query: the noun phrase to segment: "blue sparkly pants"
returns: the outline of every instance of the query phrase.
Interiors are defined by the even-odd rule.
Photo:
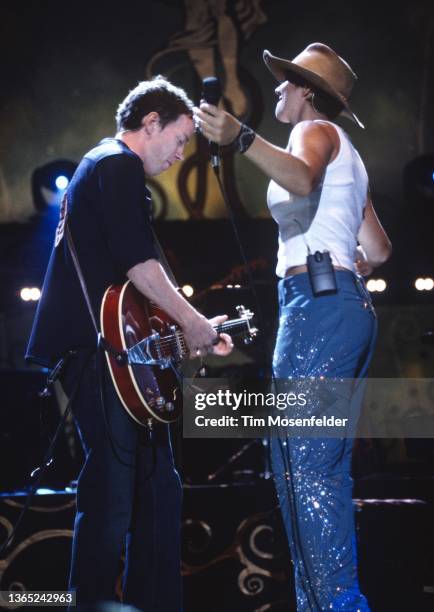
[[[357,563],[352,495],[351,461],[353,440],[349,438],[304,438],[287,436],[273,439],[271,443],[271,456],[274,480],[293,560],[298,612],[326,610],[368,611],[369,607],[366,599],[360,591],[357,575]],[[376,335],[376,316],[363,281],[348,271],[336,271],[338,290],[336,294],[314,297],[307,273],[287,277],[279,282],[279,325],[273,361],[275,379],[302,378],[309,376],[354,379],[361,379],[365,376],[373,351]],[[360,407],[360,394],[358,390],[349,401],[351,416],[355,418]],[[294,484],[290,490],[290,473]],[[293,533],[296,524],[298,533]]]

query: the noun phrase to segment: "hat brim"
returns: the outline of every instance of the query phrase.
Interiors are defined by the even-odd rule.
[[[355,114],[350,107],[345,97],[337,91],[326,81],[321,77],[315,73],[291,61],[273,56],[268,50],[264,50],[263,54],[263,58],[266,65],[275,78],[280,82],[287,80],[289,74],[293,73],[307,81],[310,84],[331,96],[342,104],[343,108],[340,114],[348,118],[361,128],[364,129],[364,125]]]

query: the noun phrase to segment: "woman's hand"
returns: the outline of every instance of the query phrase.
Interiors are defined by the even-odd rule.
[[[225,111],[220,109],[215,106],[202,101],[199,108],[194,107],[194,119],[204,137],[211,141],[215,142],[220,145],[227,145],[234,141],[238,134],[241,128],[241,123],[234,117]]]
[[[357,272],[364,277],[369,276],[373,271],[373,267],[367,260],[363,248],[359,245],[356,250],[355,263],[355,267]]]

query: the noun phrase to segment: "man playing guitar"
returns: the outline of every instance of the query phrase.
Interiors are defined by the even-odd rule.
[[[27,352],[27,358],[47,367],[53,367],[65,354],[72,353],[62,376],[62,383],[68,395],[73,396],[72,407],[85,453],[85,462],[79,478],[70,580],[70,588],[76,591],[78,605],[114,600],[120,557],[125,545],[126,563],[123,584],[123,601],[145,611],[181,612],[182,604],[180,565],[180,533],[181,487],[174,465],[167,426],[154,424],[151,431],[135,422],[123,408],[104,362],[95,358],[96,334],[90,311],[96,321],[107,287],[130,280],[137,290],[179,324],[191,355],[203,355],[210,351],[224,356],[232,350],[232,339],[226,334],[217,335],[215,328],[228,318],[223,316],[208,320],[193,308],[173,286],[159,262],[150,222],[150,193],[146,186],[146,177],[158,175],[183,158],[183,149],[193,133],[192,103],[183,91],[161,77],[141,83],[132,90],[117,109],[117,136],[102,141],[84,156],[68,188]],[[72,237],[88,293],[89,311],[66,237],[65,226]]]

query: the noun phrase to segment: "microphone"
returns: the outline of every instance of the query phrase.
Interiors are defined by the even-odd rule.
[[[219,103],[222,93],[220,81],[217,77],[208,77],[203,79],[202,84],[202,98],[208,103],[216,106]],[[219,167],[220,161],[218,144],[212,141],[209,141],[210,148],[211,164],[214,169]]]

